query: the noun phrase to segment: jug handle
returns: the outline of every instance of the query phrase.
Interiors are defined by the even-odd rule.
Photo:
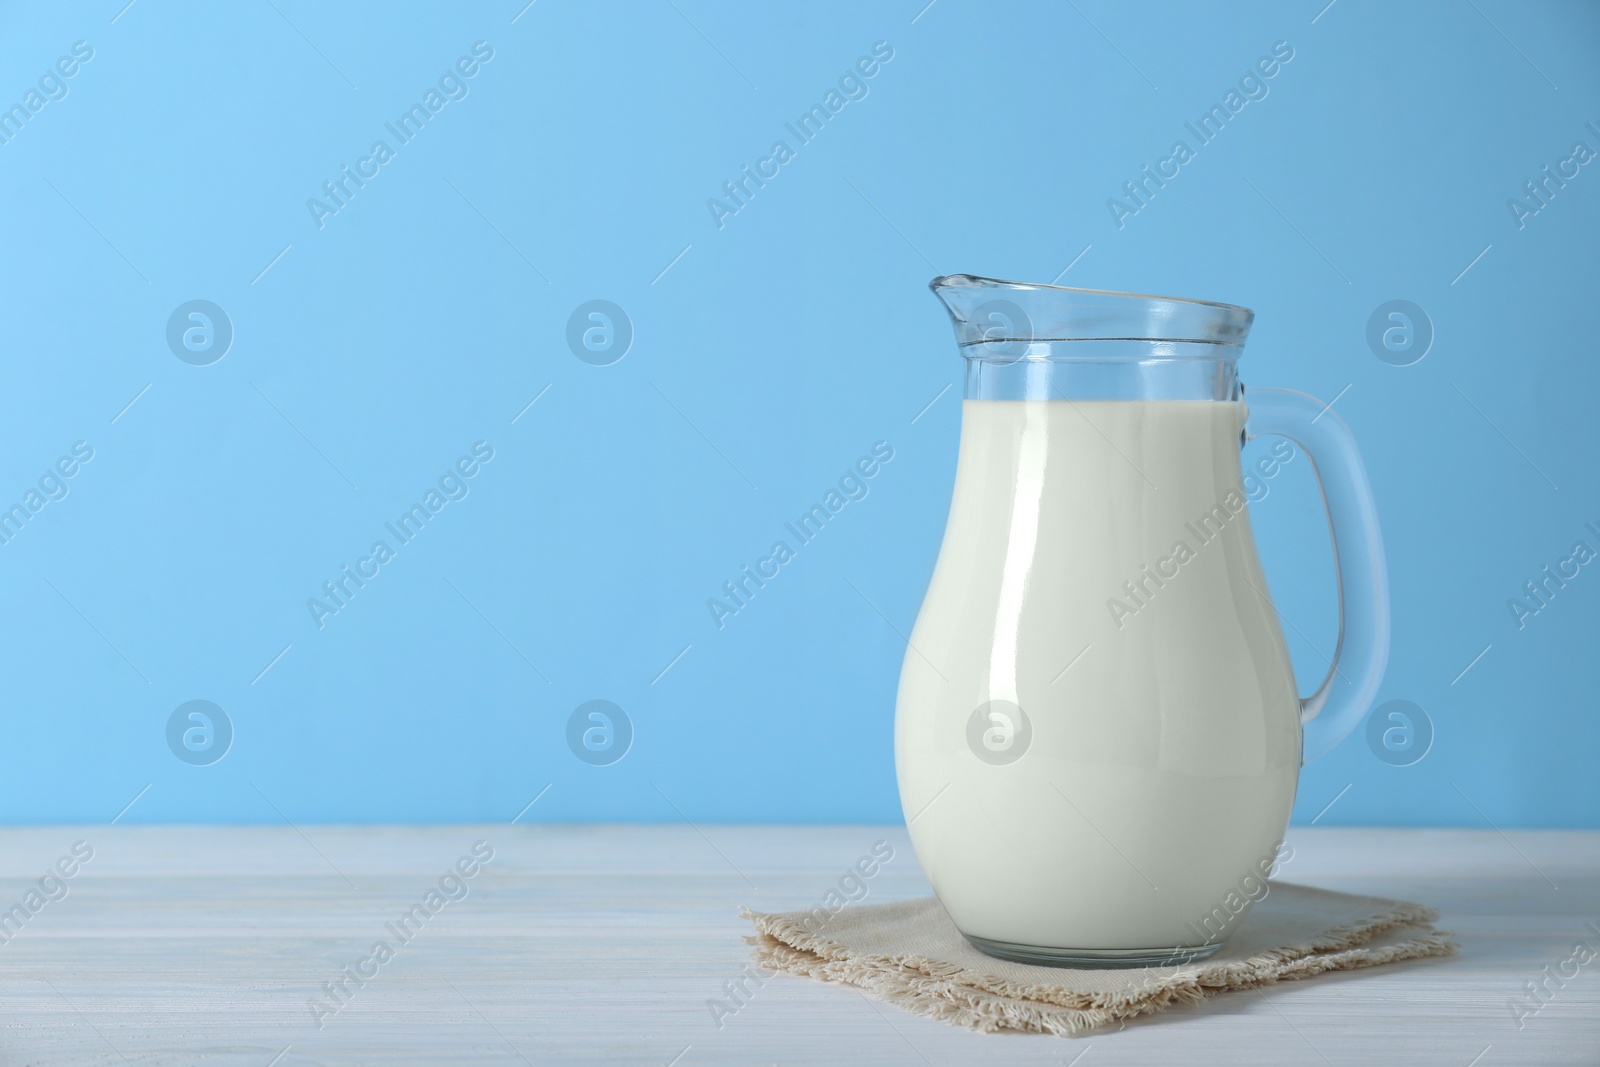
[[[1288,389],[1250,388],[1245,391],[1246,412],[1245,439],[1280,434],[1301,446],[1309,457],[1323,497],[1333,543],[1338,590],[1339,636],[1327,676],[1313,695],[1302,700],[1303,762],[1314,760],[1334,747],[1357,726],[1370,707],[1386,667],[1390,641],[1390,612],[1386,562],[1374,500],[1364,465],[1349,427],[1331,407],[1306,394]]]

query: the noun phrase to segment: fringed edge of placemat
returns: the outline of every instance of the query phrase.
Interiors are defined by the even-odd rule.
[[[1018,983],[919,955],[853,955],[838,944],[809,931],[787,916],[741,909],[741,915],[755,924],[759,934],[745,938],[762,967],[795,975],[848,984],[890,1004],[982,1032],[1007,1030],[1075,1037],[1136,1016],[1158,1012],[1176,1003],[1198,1003],[1221,992],[1257,987],[1331,971],[1359,969],[1402,960],[1453,955],[1459,947],[1449,933],[1431,929],[1438,912],[1426,906],[1401,902],[1379,915],[1327,931],[1304,943],[1262,952],[1243,960],[1176,967],[1140,989],[1100,993],[1075,993],[1057,987]],[[1409,928],[1412,934],[1390,944],[1370,946],[1375,937]]]

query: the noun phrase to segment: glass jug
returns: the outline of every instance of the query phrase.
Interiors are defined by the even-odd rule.
[[[901,801],[918,859],[957,928],[981,951],[1004,958],[1064,966],[1145,965],[1212,955],[1263,894],[1289,819],[1300,766],[1346,736],[1367,711],[1386,664],[1389,632],[1386,568],[1370,486],[1349,429],[1332,409],[1299,391],[1243,387],[1235,371],[1254,313],[1219,303],[1007,282],[955,274],[930,283],[950,313],[966,368],[961,437],[951,508],[940,553],[903,660],[894,742]],[[1240,454],[1244,441],[1262,434],[1286,436],[1310,457],[1328,510],[1339,578],[1340,637],[1328,675],[1314,695],[1301,700],[1251,532]]]

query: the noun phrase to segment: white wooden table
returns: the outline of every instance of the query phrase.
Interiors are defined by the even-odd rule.
[[[1330,976],[1221,997],[1084,1039],[977,1034],[872,1003],[846,988],[778,975],[719,1027],[707,1005],[747,962],[738,905],[774,910],[813,905],[875,840],[888,840],[897,854],[870,884],[873,901],[928,892],[902,829],[869,827],[501,826],[410,828],[49,827],[0,830],[0,910],[23,904],[0,928],[0,1065],[181,1064],[248,1065],[604,1062],[641,1065],[954,1063],[1127,1064],[1451,1064],[1600,1064],[1600,958],[1580,968],[1519,1024],[1508,1004],[1584,939],[1600,950],[1600,832],[1294,829],[1285,880],[1433,903],[1464,945],[1461,957]],[[392,925],[481,839],[494,856],[462,882],[468,895],[395,932]],[[348,977],[337,1014],[327,992],[349,964],[371,974],[358,985]],[[38,882],[64,856],[72,878]],[[71,847],[81,839],[94,856],[75,865]],[[378,939],[396,947],[387,961],[371,956]]]

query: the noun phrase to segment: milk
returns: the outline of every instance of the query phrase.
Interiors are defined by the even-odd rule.
[[[1258,897],[1287,823],[1301,761],[1299,706],[1292,671],[1251,536],[1239,466],[1244,404],[1208,401],[966,401],[955,486],[943,545],[905,656],[894,731],[900,794],[915,850],[941,902],[964,934],[984,941],[1049,950],[1046,954],[1136,958],[1180,946],[1216,946]]]

